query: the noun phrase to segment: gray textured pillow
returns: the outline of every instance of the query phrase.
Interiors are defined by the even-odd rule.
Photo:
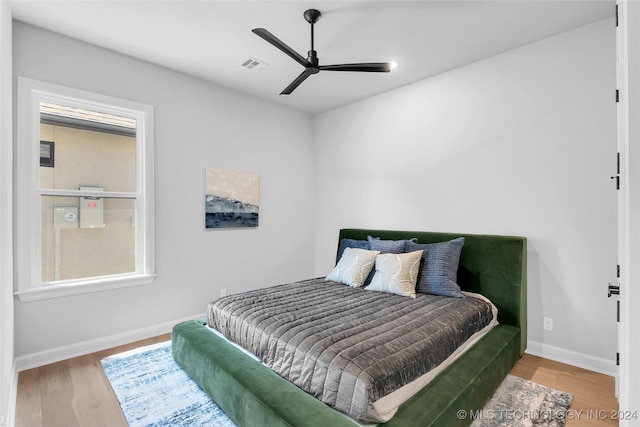
[[[342,256],[335,267],[325,280],[333,281],[355,287],[361,287],[364,283],[373,268],[376,257],[381,252],[355,248],[345,248]]]
[[[367,290],[378,291],[416,298],[415,286],[423,251],[419,250],[410,253],[394,254],[381,254],[376,257],[375,266],[376,271],[370,285],[365,288]]]
[[[375,237],[367,236],[367,238],[369,245],[369,249],[374,250],[378,250],[382,253],[392,253],[396,254],[405,252],[405,244],[406,240],[383,240]]]
[[[423,250],[423,259],[416,286],[416,292],[462,298],[463,295],[457,282],[457,272],[461,250],[464,244],[464,237],[460,237],[449,241],[429,244],[420,244],[412,242],[407,242],[406,247],[407,251]]]

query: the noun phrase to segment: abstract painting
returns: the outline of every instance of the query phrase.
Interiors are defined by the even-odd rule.
[[[259,173],[219,169],[206,169],[205,219],[205,229],[222,228],[234,228],[257,227],[259,214]]]

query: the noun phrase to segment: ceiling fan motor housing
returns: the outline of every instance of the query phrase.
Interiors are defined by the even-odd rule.
[[[308,53],[307,59],[311,64],[314,67],[318,67],[319,63],[319,60],[317,56],[317,52],[314,50],[309,50]],[[311,67],[306,67],[309,68]]]

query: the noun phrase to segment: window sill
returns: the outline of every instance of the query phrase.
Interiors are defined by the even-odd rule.
[[[155,280],[156,274],[133,274],[89,280],[78,280],[61,283],[51,284],[44,284],[40,286],[25,290],[20,290],[14,293],[21,302],[25,302],[56,298],[115,289],[151,284]]]

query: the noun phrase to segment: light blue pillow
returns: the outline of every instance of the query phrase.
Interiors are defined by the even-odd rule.
[[[429,244],[420,244],[410,241],[406,243],[406,250],[410,252],[419,250],[423,250],[422,263],[417,279],[416,292],[460,298],[464,297],[457,282],[457,272],[461,250],[464,244],[464,237],[460,237],[449,241]]]

